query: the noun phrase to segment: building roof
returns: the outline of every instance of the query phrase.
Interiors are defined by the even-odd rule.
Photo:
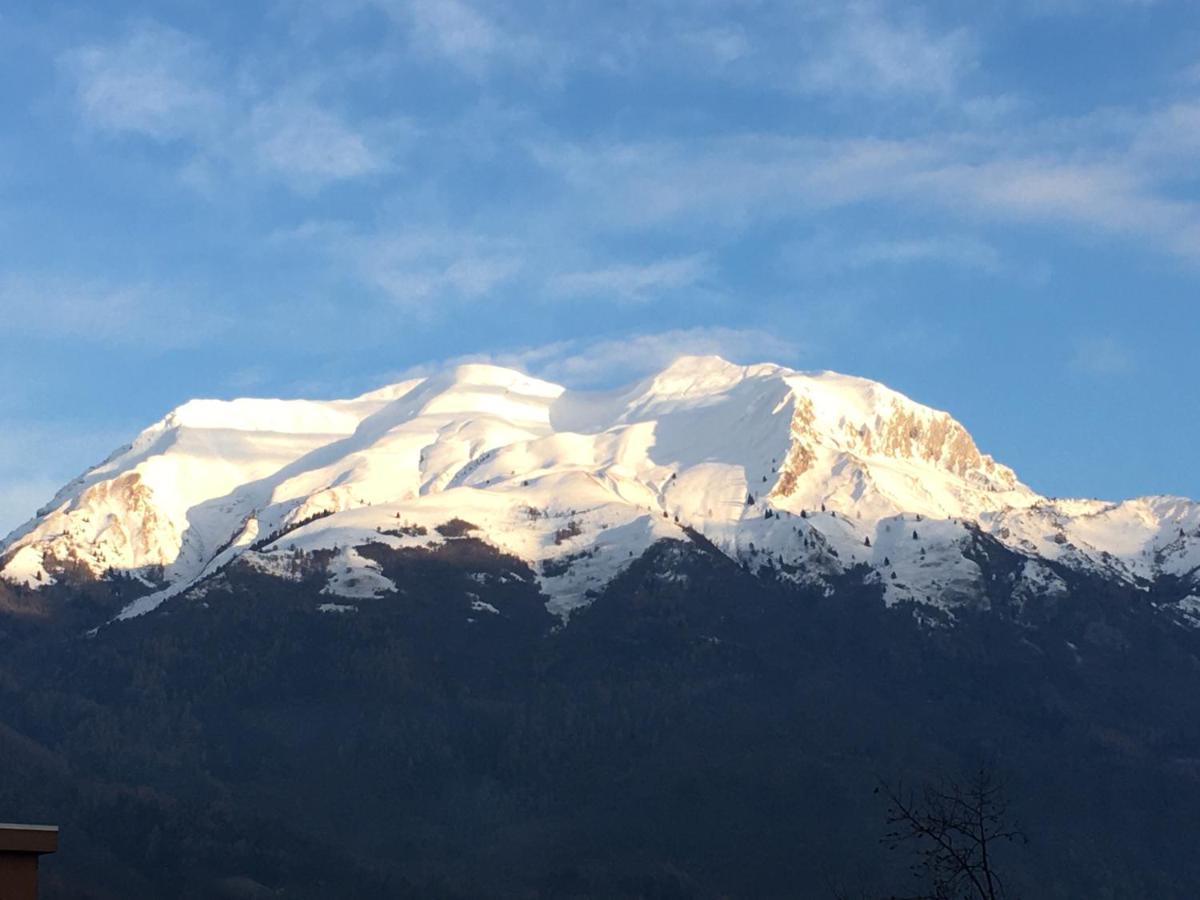
[[[57,851],[59,830],[58,826],[0,823],[0,853],[32,853],[36,854],[51,853]]]

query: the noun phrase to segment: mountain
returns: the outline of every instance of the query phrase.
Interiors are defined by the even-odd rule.
[[[747,898],[928,896],[931,888],[908,844],[889,850],[884,782],[920,790],[983,766],[1002,776],[1011,817],[1029,840],[993,848],[1011,897],[1200,897],[1200,689],[1200,508],[1188,499],[1153,497],[1116,503],[1043,498],[982,451],[955,419],[864,379],[691,357],[622,390],[586,394],[493,366],[463,366],[342,401],[194,401],[179,408],[62,490],[0,549],[0,815],[62,825],[61,852],[43,860],[45,900],[261,898]]]
[[[1182,498],[1156,497],[1119,502],[1045,499],[980,450],[961,423],[874,382],[827,372],[804,373],[773,365],[737,366],[716,357],[685,357],[648,379],[609,393],[575,392],[506,368],[470,364],[342,401],[268,400],[192,401],[175,410],[65,488],[0,546],[0,578],[31,588],[49,585],[69,570],[76,577],[134,576],[149,591],[119,611],[119,619],[139,615],[213,576],[235,560],[285,578],[295,551],[337,550],[327,563],[329,596],[362,600],[401,590],[355,549],[370,542],[398,549],[449,540],[437,530],[455,519],[470,525],[473,536],[529,564],[552,612],[566,618],[655,542],[698,534],[736,561],[776,567],[798,581],[824,584],[864,565],[883,586],[888,603],[911,601],[939,614],[988,597],[987,573],[971,553],[978,533],[1016,552],[1023,564],[1009,586],[1014,596],[1066,589],[1057,567],[1100,574],[1143,589],[1187,621],[1200,621],[1200,505]]]

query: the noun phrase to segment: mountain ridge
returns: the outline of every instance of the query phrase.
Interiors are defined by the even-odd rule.
[[[126,606],[121,617],[138,615],[198,584],[237,558],[275,573],[286,554],[335,550],[328,593],[361,600],[399,590],[354,549],[374,541],[396,548],[427,547],[448,539],[436,529],[452,519],[470,523],[476,537],[530,564],[551,609],[565,618],[656,541],[699,534],[734,560],[774,567],[810,584],[863,565],[882,581],[889,602],[912,601],[948,609],[983,590],[983,574],[963,550],[977,527],[1025,559],[1029,579],[1053,585],[1052,565],[1102,573],[1146,590],[1169,583],[1168,600],[1200,613],[1200,505],[1185,498],[1147,497],[1118,502],[1047,499],[1024,485],[1013,471],[981,451],[959,421],[874,381],[830,372],[802,372],[767,363],[741,367],[717,357],[682,357],[658,373],[611,392],[578,392],[512,369],[482,364],[463,365],[343,400],[192,400],[175,409],[102,463],[65,486],[39,514],[0,543],[0,578],[33,589],[52,584],[64,565],[102,579],[115,571],[140,580],[151,593]]]
[[[697,897],[823,896],[839,884],[864,897],[920,894],[907,854],[879,851],[886,815],[877,780],[932,786],[987,764],[1007,777],[1016,818],[1030,825],[1030,844],[997,850],[1008,883],[1048,896],[1196,897],[1200,868],[1191,850],[1200,785],[1200,605],[1197,504],[1159,496],[1120,502],[1045,499],[980,450],[957,420],[862,378],[691,358],[615,392],[582,393],[494,366],[453,369],[342,401],[191,401],[71,484],[0,553],[0,797],[72,834],[72,850],[47,866],[47,897]]]

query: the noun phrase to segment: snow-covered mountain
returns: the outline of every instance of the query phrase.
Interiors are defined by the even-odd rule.
[[[684,357],[654,376],[612,393],[577,392],[503,367],[467,365],[342,401],[271,400],[193,401],[180,407],[75,481],[0,545],[0,578],[37,589],[62,578],[131,574],[155,589],[123,610],[123,618],[146,612],[238,559],[281,577],[290,577],[297,554],[329,549],[327,594],[362,599],[401,589],[355,548],[370,543],[422,548],[467,533],[530,563],[553,611],[563,615],[580,605],[651,545],[662,539],[704,538],[735,560],[818,585],[853,569],[882,584],[889,603],[908,599],[944,608],[987,595],[986,574],[970,549],[981,534],[991,536],[1025,560],[1010,593],[1064,591],[1064,570],[1090,572],[1158,592],[1200,621],[1200,504],[1180,498],[1144,498],[1118,503],[1043,498],[980,449],[960,423],[872,381],[826,372],[799,372],[774,365],[738,366],[716,357]]]

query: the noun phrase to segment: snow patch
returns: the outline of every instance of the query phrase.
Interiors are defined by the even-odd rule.
[[[1200,596],[1188,596],[1179,602],[1177,606],[1181,613],[1186,623],[1195,628],[1200,628]]]
[[[30,588],[38,588],[56,583],[54,578],[47,573],[44,567],[44,556],[41,550],[35,545],[27,545],[18,549],[3,569],[3,575],[6,580]]]
[[[317,606],[318,611],[324,613],[350,613],[358,611],[358,607],[354,605],[331,603],[323,603]]]
[[[322,590],[323,594],[355,599],[373,599],[397,590],[395,584],[382,575],[379,564],[361,555],[354,548],[344,548],[328,563],[329,581]]]

